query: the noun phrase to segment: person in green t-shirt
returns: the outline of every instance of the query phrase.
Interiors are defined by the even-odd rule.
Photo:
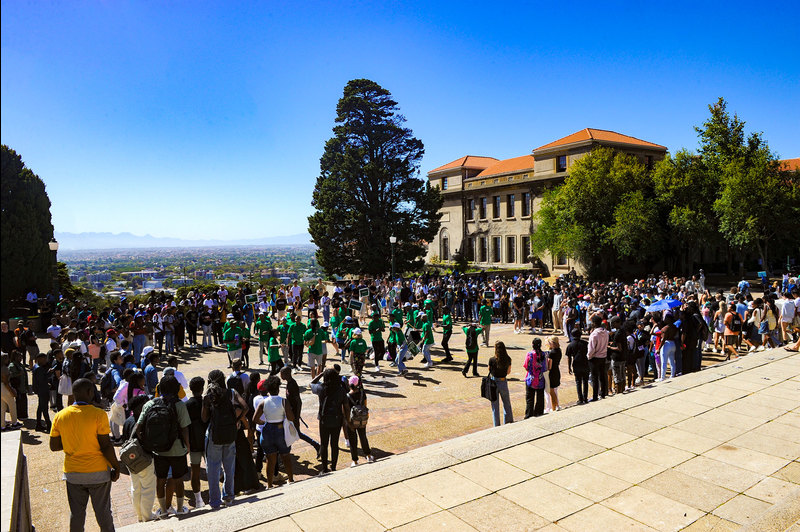
[[[446,305],[443,309],[442,322],[442,328],[443,336],[441,342],[442,347],[445,353],[445,357],[441,362],[449,362],[453,360],[449,348],[449,340],[452,334],[452,318],[450,308]]]
[[[350,364],[354,374],[360,377],[362,373],[365,362],[366,352],[368,348],[366,341],[362,338],[362,332],[360,328],[356,328],[352,330],[352,336],[349,347],[350,353]]]
[[[489,343],[489,338],[493,315],[493,309],[488,300],[484,300],[483,304],[480,308],[479,313],[479,323],[482,330],[483,340],[484,346],[488,347]]]
[[[402,375],[408,372],[403,362],[407,353],[408,349],[407,341],[399,323],[396,322],[392,324],[389,336],[389,341],[393,343],[399,348],[396,358],[392,365],[396,365],[398,368],[398,373]]]
[[[227,320],[224,325],[222,331],[223,340],[226,344],[227,351],[227,355],[229,359],[229,367],[231,367],[234,360],[238,360],[242,358],[242,342],[244,338],[244,330],[234,318],[234,314],[230,313],[227,316]]]
[[[258,335],[259,343],[259,364],[264,366],[264,356],[268,348],[269,340],[272,335],[272,324],[271,320],[266,312],[261,312],[254,326],[254,332]]]
[[[394,307],[390,314],[389,324],[398,323],[402,329],[404,316],[402,310],[396,302]],[[394,361],[396,357],[398,345],[393,342],[390,334],[387,340],[387,345],[388,355],[391,360]]]
[[[477,326],[474,322],[466,327],[462,327],[462,330],[466,336],[465,346],[468,358],[468,359],[462,371],[462,375],[466,378],[470,363],[473,367],[473,376],[479,376],[477,368],[478,349],[479,351],[478,338],[482,331],[482,327]]]
[[[373,350],[376,372],[380,370],[380,362],[383,358],[386,352],[385,344],[381,333],[385,330],[385,326],[379,311],[372,314],[372,318],[368,325],[368,329]]]
[[[270,334],[268,352],[268,360],[271,366],[270,375],[277,375],[284,366],[281,354],[281,341],[279,337],[280,333],[278,329],[273,329]]]
[[[283,355],[284,363],[287,366],[291,364],[291,360],[288,345],[288,335],[289,325],[288,321],[285,316],[280,318],[280,324],[277,329],[279,333],[280,347],[282,355]]]
[[[291,343],[291,348],[290,353],[293,369],[298,370],[303,363],[302,359],[304,344],[304,336],[306,328],[301,319],[298,316],[297,319],[289,324],[288,337]]]
[[[307,356],[312,379],[321,372],[323,367],[322,362],[322,346],[325,339],[325,332],[319,328],[319,324],[316,319],[312,319],[309,328],[304,334],[304,343],[308,348]]]
[[[434,366],[431,358],[430,350],[434,340],[432,328],[432,324],[428,319],[427,314],[419,313],[420,328],[422,337],[421,339],[422,345],[422,352],[426,362],[425,368],[430,368]]]

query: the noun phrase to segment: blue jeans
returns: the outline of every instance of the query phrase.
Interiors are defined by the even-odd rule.
[[[207,435],[206,442],[206,458],[207,474],[209,486],[209,503],[212,508],[216,508],[220,506],[221,502],[219,481],[220,469],[224,469],[224,483],[222,496],[227,499],[234,497],[234,481],[236,454],[236,447],[235,442],[223,445],[214,444]]]
[[[145,346],[146,340],[146,335],[135,335],[133,338],[133,349],[134,361],[137,366],[141,365],[140,364],[140,359],[142,351]]]
[[[513,415],[507,381],[494,379],[497,386],[498,399],[491,402],[492,411],[494,426],[500,426],[500,410],[499,405],[501,399],[503,401],[504,424],[513,423]]]
[[[406,341],[399,350],[395,361],[398,368],[398,372],[401,373],[406,370],[406,366],[403,362],[408,351],[408,345]]]
[[[165,352],[169,354],[170,353],[174,353],[174,332],[170,331],[165,331]]]
[[[664,342],[661,348],[661,365],[659,374],[659,378],[662,380],[666,378],[666,370],[668,364],[671,371],[670,378],[673,378],[676,374],[675,362],[676,348],[675,342],[670,340]]]
[[[422,353],[428,364],[432,364],[431,353],[430,355],[431,344],[424,344],[422,348]]]

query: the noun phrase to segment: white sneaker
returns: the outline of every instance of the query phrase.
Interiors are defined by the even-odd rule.
[[[183,515],[188,514],[190,510],[189,507],[185,506],[181,507],[183,508],[177,510],[176,513],[176,515]]]
[[[195,493],[195,508],[201,508],[205,506],[205,504],[200,493],[198,492],[199,493]]]
[[[358,466],[358,463],[354,461],[352,463],[351,461],[350,467],[352,468]]]
[[[431,368],[433,367],[433,363],[430,362],[425,364],[425,368]]]
[[[757,351],[765,351],[767,349],[765,345],[762,345],[758,347]]]
[[[751,346],[748,351],[748,353],[750,353],[755,352],[757,348],[755,347],[757,346]]]
[[[367,455],[367,462],[370,463],[374,463],[375,461],[375,459],[373,455],[369,455],[368,457]]]

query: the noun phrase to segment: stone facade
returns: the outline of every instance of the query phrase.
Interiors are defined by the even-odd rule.
[[[583,272],[583,266],[569,257],[530,256],[530,236],[535,230],[534,215],[539,209],[544,191],[563,182],[572,164],[598,146],[606,146],[635,156],[648,166],[665,156],[666,147],[605,130],[586,129],[535,149],[532,154],[499,161],[491,157],[466,156],[430,171],[427,175],[432,186],[438,186],[444,197],[440,230],[434,241],[429,244],[425,262],[431,263],[452,261],[453,254],[460,250],[476,266],[483,268],[517,269],[543,265],[550,274],[557,275],[574,268],[579,272]]]

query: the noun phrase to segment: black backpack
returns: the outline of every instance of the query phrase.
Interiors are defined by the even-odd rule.
[[[474,350],[478,347],[477,340],[477,332],[474,327],[470,327],[467,332],[465,346],[468,351]]]
[[[105,373],[102,378],[100,382],[100,391],[101,397],[107,400],[111,400],[113,397],[117,387],[116,382],[113,376],[113,369],[109,368]]]
[[[218,404],[214,404],[212,408],[212,413],[210,421],[210,431],[213,443],[220,445],[227,445],[235,442],[238,428],[236,417],[232,401],[232,390],[227,392]]]
[[[739,312],[734,312],[732,316],[730,329],[734,332],[742,332],[742,320],[738,313]]]
[[[161,396],[152,401],[153,404],[147,410],[143,423],[143,439],[142,444],[145,449],[151,452],[166,452],[171,449],[175,441],[179,436],[177,413],[174,404],[166,402]]]

